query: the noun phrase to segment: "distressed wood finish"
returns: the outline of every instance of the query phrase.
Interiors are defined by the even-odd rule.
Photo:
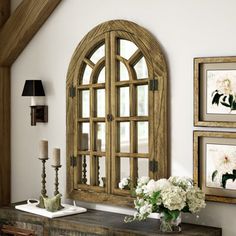
[[[52,219],[31,214],[23,212],[10,208],[2,208],[0,211],[0,223],[13,223],[13,225],[17,222],[21,224],[25,228],[36,230],[36,235],[52,236],[65,235],[70,236],[87,235],[85,236],[94,235],[139,236],[170,235],[166,234],[160,233],[159,228],[159,221],[156,219],[150,219],[140,222],[124,223],[124,219],[125,215],[107,212],[93,210],[89,210],[86,213]],[[186,224],[182,223],[182,232],[177,234],[180,236],[221,236],[223,231],[219,228],[190,224]],[[38,224],[38,230],[36,229]]]
[[[7,205],[10,203],[10,67],[0,67],[0,124],[0,151],[1,149],[0,160],[1,163],[0,168],[0,206]],[[10,0],[2,0],[0,3],[0,28],[5,23],[8,18],[10,14]]]
[[[34,233],[34,231],[30,230],[21,229],[16,227],[7,225],[3,225],[2,229],[0,229],[0,232],[4,234],[5,235],[23,236],[37,236]]]
[[[6,23],[4,25],[0,31],[0,52],[1,50],[0,59],[0,65],[10,66],[24,49],[28,43],[39,29],[42,25],[44,23],[61,0],[36,0],[38,1],[30,0],[24,0],[17,8]]]
[[[73,55],[68,69],[67,78],[67,91],[73,85],[77,91],[79,97],[72,98],[67,95],[67,183],[68,197],[88,201],[108,203],[114,203],[120,205],[131,206],[133,200],[128,196],[128,192],[117,189],[117,184],[120,179],[120,157],[130,157],[130,172],[132,180],[136,180],[138,175],[137,164],[139,158],[148,158],[152,160],[158,161],[158,171],[149,173],[150,177],[155,179],[160,178],[167,177],[167,70],[165,61],[159,45],[150,33],[143,28],[132,22],[121,20],[115,20],[106,22],[97,26],[86,35],[79,44]],[[82,78],[83,68],[82,64],[84,63],[93,69],[91,78],[96,74],[100,66],[104,64],[104,57],[96,65],[89,59],[89,55],[95,51],[103,42],[106,44],[105,62],[106,70],[106,84],[80,84],[78,79]],[[136,113],[136,93],[137,85],[149,85],[150,80],[158,80],[158,91],[149,91],[149,116],[138,116]],[[137,153],[137,121],[145,121],[149,122],[149,154]],[[119,140],[119,133],[118,124],[123,121],[130,122],[131,132],[131,154],[120,153],[118,146]],[[70,159],[71,154],[77,158],[77,162],[82,155],[90,155],[90,169],[92,173],[90,177],[90,186],[78,184],[81,174],[77,173],[81,170],[81,164],[79,161],[76,166],[71,166]],[[119,97],[118,88],[126,86],[130,88],[130,100],[134,102],[130,107],[130,117],[119,117],[117,109],[117,104],[119,104]],[[112,114],[112,121],[102,118],[95,117],[96,111],[93,104],[96,102],[95,89],[104,87],[106,91],[106,114]],[[135,52],[129,60],[125,60],[117,53],[117,38],[121,38],[129,40],[137,45],[139,49]],[[94,151],[96,136],[94,132],[95,122],[105,122],[106,126],[106,152]],[[78,133],[81,129],[78,123],[89,122],[90,126],[90,150],[84,151],[78,149]],[[104,194],[100,188],[96,186],[97,171],[96,156],[105,156],[106,160],[106,186]],[[81,113],[81,93],[86,89],[90,91],[90,118],[84,118],[77,115]],[[148,77],[137,81],[133,67],[132,67],[144,55],[148,69]],[[116,64],[117,60],[123,62],[127,67],[130,79],[129,81],[117,81],[115,80],[119,75]],[[111,193],[120,195],[119,196],[111,195]],[[127,196],[128,202],[124,196]]]
[[[10,68],[8,67],[0,67],[0,123],[0,151],[1,149],[0,159],[0,206],[7,205],[10,203],[10,147]]]
[[[201,80],[200,72],[201,67],[203,64],[212,63],[236,63],[236,56],[231,56],[233,57],[208,57],[194,58],[194,125],[197,126],[223,127],[228,128],[232,127],[235,128],[236,126],[236,122],[228,121],[227,122],[223,121],[205,121],[201,119],[200,114],[200,86],[202,81]]]
[[[200,152],[199,148],[200,140],[202,137],[206,137],[223,138],[229,138],[236,139],[236,133],[230,132],[221,132],[201,131],[195,131],[194,134],[194,139],[193,148],[194,164],[193,175],[194,183],[201,187],[200,173],[201,173],[200,159],[199,158]],[[236,198],[220,196],[213,195],[209,195],[207,194],[206,196],[206,200],[210,201],[219,202],[236,204]]]
[[[11,1],[9,0],[1,0],[0,3],[0,27],[4,24],[10,15],[10,9]]]

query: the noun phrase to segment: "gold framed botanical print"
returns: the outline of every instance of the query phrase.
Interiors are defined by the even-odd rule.
[[[236,127],[236,61],[236,57],[204,57],[202,58],[195,58],[194,61],[194,125],[197,126],[228,127]]]
[[[206,196],[206,200],[213,201],[228,203],[236,203],[236,133],[226,132],[217,132],[195,131],[194,134],[194,182],[205,192]]]

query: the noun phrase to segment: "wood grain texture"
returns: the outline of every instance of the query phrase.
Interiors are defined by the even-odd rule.
[[[36,236],[34,231],[30,230],[23,229],[16,227],[7,225],[3,225],[2,229],[0,229],[0,232],[4,234],[5,235],[23,236]]]
[[[200,146],[201,138],[207,137],[218,138],[222,138],[236,139],[236,133],[232,132],[221,132],[203,131],[194,131],[193,146],[193,158],[194,156],[193,164],[194,162],[193,175],[194,183],[199,186],[202,187],[204,183],[201,179],[202,169],[202,167],[200,163]],[[206,194],[206,200],[209,201],[220,202],[227,203],[236,204],[236,198],[214,195],[210,195]]]
[[[18,211],[14,209],[6,208],[4,209],[0,209],[0,223],[8,221],[8,224],[12,223],[13,225],[17,222],[22,222],[25,228],[32,229],[32,225],[40,225],[43,229],[43,236],[50,235],[54,236],[63,235],[72,236],[79,235],[83,235],[90,236],[88,235],[123,236],[156,236],[160,235],[164,236],[170,235],[159,232],[159,220],[155,219],[148,219],[145,221],[140,222],[124,223],[124,219],[125,215],[108,212],[89,210],[86,213],[52,219]],[[182,232],[177,234],[180,236],[221,236],[223,231],[219,228],[183,223],[182,225]],[[40,231],[36,231],[36,235],[42,235]]]
[[[77,147],[79,139],[77,124],[83,122],[89,122],[90,126],[90,151],[86,154],[90,155],[90,169],[92,172],[90,175],[91,185],[96,185],[95,181],[96,177],[96,166],[94,160],[94,144],[96,137],[94,130],[96,119],[96,109],[94,105],[96,101],[94,94],[95,88],[105,88],[106,94],[106,114],[112,115],[112,121],[106,120],[106,153],[105,151],[106,163],[107,193],[97,195],[94,191],[94,186],[87,185],[82,189],[87,191],[81,191],[77,192],[71,188],[71,183],[70,178],[73,170],[69,165],[67,173],[68,185],[69,185],[68,192],[69,196],[74,199],[80,199],[98,202],[111,201],[114,203],[124,205],[124,199],[123,195],[128,196],[126,191],[124,194],[117,188],[120,178],[120,161],[123,154],[119,149],[119,122],[125,121],[130,123],[131,128],[130,133],[131,147],[130,152],[126,157],[130,157],[130,176],[133,181],[136,181],[138,174],[138,158],[146,158],[150,160],[158,161],[158,171],[149,171],[150,178],[160,178],[167,177],[167,80],[167,69],[164,57],[162,53],[159,45],[151,34],[146,30],[132,22],[121,20],[114,20],[99,25],[90,31],[82,40],[76,49],[73,55],[68,69],[67,78],[67,87],[73,84],[79,92],[89,88],[90,94],[90,118],[85,118],[81,117],[81,104],[80,97],[74,97],[74,109],[75,113],[73,114],[68,106],[67,119],[67,127],[68,131],[67,140],[67,159],[73,151],[75,156],[82,153],[72,146],[70,140]],[[94,84],[84,85],[80,82],[83,76],[84,62],[94,70],[90,78],[90,83],[95,81],[98,69],[104,62],[104,57],[95,65],[89,59],[91,54],[105,41],[106,47],[105,61],[106,69],[106,83],[98,85]],[[158,91],[149,91],[149,115],[145,116],[137,116],[137,86],[144,85],[149,86],[150,80],[158,80]],[[137,153],[137,122],[145,121],[149,123],[149,151],[146,155]],[[120,98],[119,91],[120,87],[129,87],[130,105],[129,103],[130,116],[126,117],[119,117],[119,106]],[[121,57],[118,52],[119,38],[125,39],[130,41],[137,45],[138,49],[129,60]],[[148,69],[148,78],[141,79],[137,79],[134,66],[143,55],[145,59]],[[122,62],[127,68],[130,80],[126,81],[119,81],[119,72],[117,64],[118,61]],[[118,194],[120,196],[109,196],[109,193]],[[71,98],[67,97],[67,102],[73,102]],[[126,205],[132,205],[127,200]],[[79,115],[75,110],[79,109]]]
[[[0,151],[1,149],[0,156],[0,206],[7,205],[10,203],[10,147],[10,68],[8,67],[0,67],[0,123]]]
[[[10,9],[11,1],[9,0],[1,0],[0,3],[0,27],[2,27],[2,26],[7,20],[10,15]]]
[[[196,126],[215,127],[236,128],[236,122],[232,121],[206,121],[201,118],[201,113],[200,109],[201,103],[201,99],[202,95],[200,90],[202,86],[200,85],[203,83],[203,79],[201,75],[201,68],[204,64],[219,63],[236,63],[236,59],[235,55],[230,57],[206,57],[194,58],[194,125]]]
[[[0,59],[0,65],[10,66],[24,49],[28,43],[39,29],[42,25],[44,23],[61,0],[36,0],[38,1],[30,0],[24,0],[17,8],[8,20],[4,25],[0,31],[0,52],[1,50]]]

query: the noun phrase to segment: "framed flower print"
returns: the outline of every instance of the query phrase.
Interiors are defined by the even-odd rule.
[[[202,188],[206,195],[206,200],[229,203],[236,203],[236,133],[222,132],[216,132],[194,131],[194,181],[198,186]]]
[[[205,58],[195,58],[194,61],[194,122],[195,126],[203,126],[226,127],[236,127],[236,57],[207,57]]]

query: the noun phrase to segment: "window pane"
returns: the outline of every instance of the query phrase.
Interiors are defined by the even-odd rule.
[[[103,67],[98,76],[97,84],[98,83],[105,83],[105,67]]]
[[[90,125],[91,124],[83,122],[85,123],[80,123],[78,127],[78,147],[80,151],[86,151],[90,149]]]
[[[121,117],[125,116],[129,116],[130,112],[130,108],[129,93],[129,87],[122,87],[118,89],[119,91],[119,114]]]
[[[130,123],[128,122],[120,122],[119,129],[120,136],[119,140],[120,142],[119,146],[120,152],[130,152]]]
[[[143,56],[139,61],[134,67],[137,77],[137,79],[148,78],[148,70],[145,58]]]
[[[97,104],[96,110],[97,112],[97,117],[105,117],[105,89],[97,89],[96,92],[97,98],[96,96]]]
[[[82,117],[89,117],[90,113],[90,103],[89,90],[83,90],[82,93]]]
[[[118,80],[122,81],[126,81],[129,80],[129,76],[128,71],[126,67],[122,62],[118,61],[118,68],[119,76]]]
[[[138,141],[137,139],[138,143],[138,153],[148,153],[149,149],[148,144],[148,132],[149,134],[148,130],[149,126],[148,127],[148,122],[137,122],[137,127]]]
[[[124,178],[130,178],[130,158],[120,158],[120,180],[122,180]]]
[[[140,86],[137,86],[137,115],[140,116],[148,116],[148,85],[144,85]]]
[[[90,58],[91,61],[95,64],[103,57],[105,56],[105,46],[104,44],[97,49],[96,50],[92,55]]]
[[[100,151],[105,152],[105,146],[106,136],[106,132],[105,123],[100,122],[95,125],[96,129],[96,142],[95,147],[96,145],[96,151]]]
[[[138,176],[139,178],[143,176],[149,176],[149,159],[139,158],[138,159]]]
[[[119,40],[120,44],[120,56],[121,56],[126,59],[128,60],[135,52],[138,49],[136,45],[132,42],[128,40],[121,39]]]
[[[90,77],[92,72],[92,68],[90,66],[86,65],[84,71],[82,79],[82,84],[89,84],[90,82]]]

